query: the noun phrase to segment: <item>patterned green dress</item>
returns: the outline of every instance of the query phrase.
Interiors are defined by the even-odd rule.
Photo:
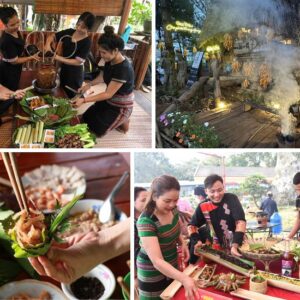
[[[174,216],[171,224],[161,225],[158,219],[154,214],[144,213],[141,215],[137,223],[139,237],[151,237],[156,236],[158,240],[164,260],[176,268],[177,268],[177,250],[176,245],[179,239],[180,229],[178,211],[174,210],[173,212]],[[171,282],[171,280],[154,268],[152,263],[144,249],[142,243],[137,258],[137,272],[140,300],[155,299],[160,299],[159,296],[162,292]]]

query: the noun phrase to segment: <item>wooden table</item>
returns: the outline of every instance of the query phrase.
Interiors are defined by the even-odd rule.
[[[32,170],[46,164],[56,164],[70,167],[75,166],[81,170],[86,174],[87,188],[84,199],[105,199],[108,195],[121,176],[126,171],[130,171],[130,153],[56,153],[51,153],[20,153],[16,154],[17,161],[19,166],[21,175],[28,171]],[[104,263],[114,274],[116,278],[119,276],[125,276],[129,271],[126,261],[130,258],[130,252]],[[128,178],[125,185],[116,196],[115,201],[117,207],[130,216],[130,179]],[[123,299],[121,289],[117,283],[115,291],[111,298],[116,299]],[[15,201],[7,201],[7,198],[0,199],[6,201],[8,207],[16,211],[18,207],[15,199],[9,199]],[[0,177],[8,178],[2,161],[0,159]],[[50,281],[60,287],[59,283],[46,277],[42,280]]]
[[[271,237],[272,235],[272,231],[273,227],[281,225],[278,223],[272,223],[268,222],[266,226],[262,226],[255,221],[247,221],[247,226],[246,231],[252,234],[256,232],[268,232],[268,236]]]

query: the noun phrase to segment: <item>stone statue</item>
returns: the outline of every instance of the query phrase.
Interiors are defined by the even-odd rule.
[[[183,58],[181,54],[179,54],[178,57],[177,70],[178,68],[177,79],[177,85],[180,89],[184,87],[186,83],[187,77],[187,63],[184,58]]]

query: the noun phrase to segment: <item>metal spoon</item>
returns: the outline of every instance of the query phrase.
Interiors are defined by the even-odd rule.
[[[122,176],[109,195],[104,202],[100,209],[98,217],[99,217],[99,221],[103,224],[116,219],[116,216],[118,212],[117,209],[114,204],[115,196],[119,191],[124,184],[129,174],[127,170]]]

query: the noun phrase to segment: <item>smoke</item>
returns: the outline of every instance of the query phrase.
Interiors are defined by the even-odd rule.
[[[278,31],[283,25],[284,17],[287,12],[287,7],[279,0],[215,0],[208,11],[208,17],[204,25],[202,38],[207,38],[221,32],[228,32],[236,29],[237,28],[246,27],[261,24],[261,25],[268,24],[272,24],[272,27]]]
[[[267,102],[280,104],[279,112],[281,119],[281,130],[284,135],[293,134],[296,126],[294,118],[289,112],[289,107],[300,99],[300,91],[299,86],[293,73],[296,69],[300,69],[300,53],[299,49],[290,45],[284,45],[278,41],[283,40],[282,36],[287,34],[288,15],[295,14],[282,0],[215,0],[209,10],[206,21],[203,28],[203,34],[200,39],[204,40],[210,38],[217,34],[234,31],[243,27],[257,28],[259,33],[256,38],[260,43],[265,45],[260,49],[256,49],[263,54],[266,61],[271,66],[272,70],[273,83],[270,91],[262,93]]]
[[[296,124],[292,114],[289,113],[290,106],[296,103],[300,98],[300,89],[294,75],[294,71],[300,68],[300,50],[297,48],[290,45],[286,45],[276,42],[272,42],[267,45],[265,59],[272,67],[272,75],[274,84],[269,92],[265,94],[265,99],[270,102],[274,102],[280,104],[279,113],[281,120],[281,131],[283,135],[294,134]]]

